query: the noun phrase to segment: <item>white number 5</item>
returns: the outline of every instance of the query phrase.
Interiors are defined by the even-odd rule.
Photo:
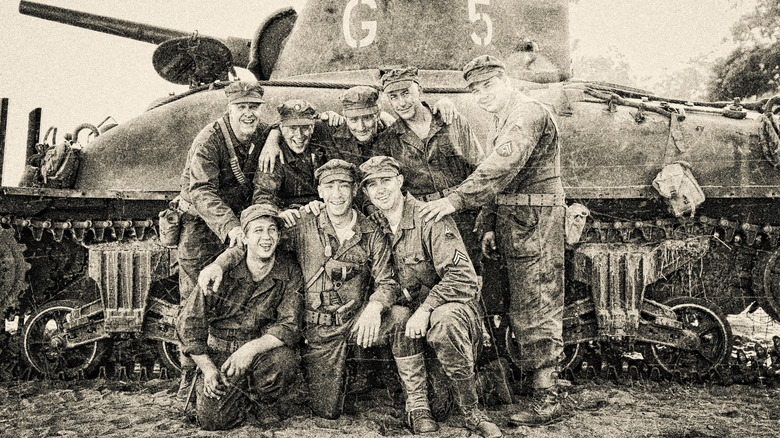
[[[470,34],[474,44],[479,45],[486,46],[490,44],[492,40],[493,31],[491,18],[485,13],[477,12],[476,8],[477,4],[482,5],[489,6],[491,0],[468,0],[469,19],[473,23],[480,21],[484,21],[486,28],[486,35],[482,37],[476,33],[476,30]]]

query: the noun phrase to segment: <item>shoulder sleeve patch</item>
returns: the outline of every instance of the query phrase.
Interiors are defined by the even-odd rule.
[[[504,143],[497,147],[496,150],[497,154],[502,157],[508,157],[512,154],[513,150],[513,146],[511,141]]]

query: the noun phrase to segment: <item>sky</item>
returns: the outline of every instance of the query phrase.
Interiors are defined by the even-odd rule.
[[[157,75],[151,64],[154,45],[76,28],[18,14],[19,0],[3,0],[0,4],[0,15],[3,25],[0,31],[0,96],[10,98],[3,185],[16,185],[23,168],[28,113],[36,107],[42,107],[42,133],[51,125],[59,128],[58,138],[83,122],[97,124],[110,115],[120,124],[141,113],[155,99],[168,94],[186,92],[186,87],[168,83]],[[622,55],[636,73],[650,80],[680,68],[690,59],[701,56],[723,56],[731,49],[730,28],[733,22],[753,4],[753,0],[579,0],[570,4],[570,38],[577,42],[575,56],[593,56],[610,49]],[[259,25],[269,14],[285,6],[303,7],[307,0],[208,1],[200,0],[38,0],[42,3],[190,32],[197,30],[202,35],[251,38]],[[251,80],[251,74],[239,68],[239,77]]]

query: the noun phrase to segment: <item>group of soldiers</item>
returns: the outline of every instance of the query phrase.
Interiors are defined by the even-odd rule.
[[[466,427],[483,437],[502,437],[501,431],[479,406],[475,365],[485,329],[478,260],[500,257],[507,270],[510,289],[507,314],[522,351],[532,402],[512,415],[513,424],[541,425],[561,417],[555,368],[562,349],[564,199],[560,176],[558,131],[550,111],[513,88],[502,61],[482,55],[463,67],[464,78],[478,105],[495,116],[491,134],[484,150],[468,123],[445,98],[433,107],[424,101],[417,68],[392,69],[382,76],[380,89],[396,118],[379,111],[379,90],[363,85],[347,89],[340,97],[342,111],[319,114],[306,100],[289,100],[278,106],[279,125],[270,126],[259,120],[264,90],[257,83],[235,82],[227,87],[228,112],[200,132],[189,151],[178,208],[182,213],[178,253],[183,307],[177,322],[182,354],[182,391],[194,384],[198,422],[203,429],[227,429],[241,422],[250,399],[269,404],[285,392],[302,364],[313,414],[331,419],[341,415],[346,389],[346,359],[351,350],[389,345],[406,398],[406,422],[413,433],[431,433],[439,429],[429,404],[425,348],[433,351],[445,374]]]

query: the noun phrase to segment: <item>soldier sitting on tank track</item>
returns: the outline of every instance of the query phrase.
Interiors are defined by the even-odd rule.
[[[207,430],[231,429],[243,420],[247,404],[253,399],[268,403],[278,399],[294,380],[301,360],[297,349],[300,333],[303,297],[302,293],[303,283],[300,267],[288,254],[276,251],[282,227],[277,208],[269,204],[257,204],[246,209],[241,215],[241,226],[245,235],[246,253],[242,260],[227,272],[225,280],[215,289],[196,287],[185,302],[178,321],[177,329],[183,349],[196,363],[200,371],[195,383],[198,425]]]

